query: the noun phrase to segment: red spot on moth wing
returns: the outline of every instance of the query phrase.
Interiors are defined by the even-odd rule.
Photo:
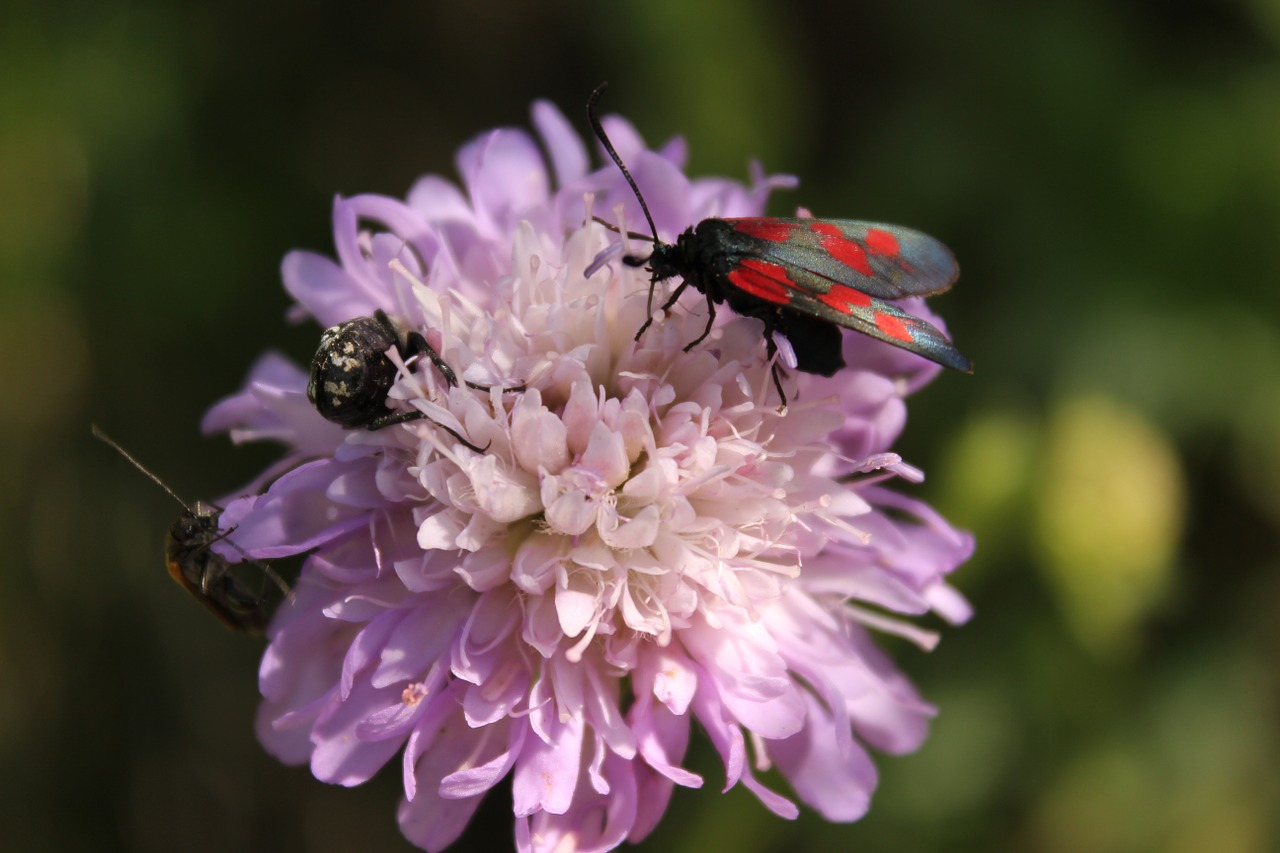
[[[892,233],[876,228],[868,228],[864,239],[868,250],[875,254],[896,257],[900,252],[900,247],[897,239]]]
[[[770,242],[780,243],[788,240],[793,230],[798,227],[797,223],[771,218],[743,218],[726,220],[732,223],[735,230],[748,236]]]
[[[875,324],[879,330],[889,337],[907,343],[914,342],[914,336],[907,321],[878,311],[874,315]]]
[[[837,311],[846,315],[850,314],[852,308],[866,308],[871,306],[872,298],[866,294],[843,284],[833,284],[830,290],[826,293],[817,295],[819,300]]]
[[[747,258],[727,274],[727,278],[733,286],[751,295],[776,304],[787,304],[791,298],[790,290],[797,286],[786,274],[785,270],[782,266],[753,258]]]
[[[867,259],[865,250],[856,242],[846,237],[837,225],[829,222],[817,221],[809,226],[811,231],[822,236],[818,244],[835,259],[865,276],[872,276],[873,272]]]

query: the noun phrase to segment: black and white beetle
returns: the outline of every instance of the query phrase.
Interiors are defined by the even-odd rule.
[[[385,312],[379,310],[373,315],[354,319],[325,330],[312,362],[307,397],[322,417],[347,429],[363,428],[371,431],[418,419],[432,420],[419,410],[391,411],[387,409],[388,393],[395,382],[398,368],[387,354],[393,347],[400,352],[403,362],[410,366],[424,355],[436,367],[451,388],[459,385],[458,376],[418,331],[402,332]],[[432,421],[467,447],[479,453],[483,451],[443,424]],[[467,381],[467,387],[489,391],[489,387]],[[503,391],[524,391],[521,384]]]
[[[229,535],[233,530],[218,530],[221,508],[199,501],[193,506],[188,505],[168,485],[94,425],[92,434],[114,449],[146,476],[156,483],[183,507],[183,513],[171,526],[165,541],[166,566],[172,578],[198,600],[226,626],[232,630],[257,634],[265,629],[270,616],[266,598],[234,574],[231,562],[210,547]],[[257,566],[269,580],[287,596],[290,589],[276,572],[264,563],[248,558],[247,563]]]

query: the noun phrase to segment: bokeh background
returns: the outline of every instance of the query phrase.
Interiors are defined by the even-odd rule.
[[[702,0],[358,3],[224,0],[7,3],[0,12],[0,400],[3,568],[0,572],[0,849],[12,851],[408,851],[395,826],[399,765],[358,790],[330,788],[263,755],[252,736],[258,643],[228,633],[165,577],[159,543],[178,507],[88,434],[98,422],[190,499],[232,491],[274,457],[273,447],[236,448],[198,435],[200,413],[239,384],[254,357],[268,347],[308,360],[319,330],[286,325],[278,261],[292,247],[330,251],[329,209],[334,193],[403,193],[421,172],[453,174],[452,151],[493,125],[527,125],[530,101],[549,97],[577,121],[593,85],[610,80],[606,108],[630,116],[652,143],[683,133],[694,173],[745,177],[749,157],[803,180],[773,208],[908,223],[944,239],[960,258],[964,275],[954,292],[935,301],[977,374],[944,376],[915,400],[901,451],[931,475],[916,491],[978,535],[978,555],[954,578],[979,612],[930,654],[894,646],[901,664],[942,709],[929,743],[915,756],[879,759],[883,779],[870,816],[851,826],[775,819],[742,790],[720,796],[721,771],[704,746],[689,759],[709,780],[701,792],[682,791],[645,851],[814,850],[1264,851],[1277,849],[1280,784],[1276,671],[1280,653],[1280,4],[1271,0],[1083,0],[865,3]],[[510,846],[509,795],[496,792],[458,850]]]

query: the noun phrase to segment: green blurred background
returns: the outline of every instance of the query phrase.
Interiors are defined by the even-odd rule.
[[[945,376],[915,400],[901,451],[931,475],[917,490],[979,538],[978,554],[954,579],[979,612],[930,655],[895,646],[895,655],[942,711],[928,745],[915,756],[879,759],[883,779],[869,818],[850,826],[776,820],[741,790],[721,797],[722,772],[704,745],[690,759],[709,781],[703,792],[681,791],[646,850],[826,850],[1261,851],[1277,849],[1280,749],[1276,673],[1280,644],[1280,4],[1272,0],[1075,2],[567,2],[37,2],[9,0],[0,14],[0,340],[12,359],[0,405],[5,567],[0,576],[0,848],[7,850],[408,850],[394,823],[399,764],[359,790],[332,789],[263,755],[252,734],[258,643],[229,634],[164,576],[159,543],[178,507],[88,434],[100,423],[191,500],[235,489],[276,455],[270,446],[237,450],[197,433],[203,409],[236,388],[258,352],[273,346],[305,362],[319,330],[286,325],[277,264],[295,246],[331,252],[329,209],[334,193],[403,193],[421,172],[453,173],[453,150],[487,127],[526,124],[532,99],[551,98],[578,124],[588,91],[608,78],[607,109],[629,115],[652,143],[684,133],[694,173],[745,177],[748,157],[802,178],[800,191],[775,197],[774,213],[805,205],[820,214],[905,222],[944,239],[965,269],[956,291],[935,301],[977,374]],[[497,792],[458,849],[510,845],[509,793]]]

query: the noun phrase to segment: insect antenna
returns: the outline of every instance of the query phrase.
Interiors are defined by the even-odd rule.
[[[593,216],[592,220],[615,233],[624,234],[630,239],[646,241],[653,241],[653,238],[648,235],[641,234],[637,232],[629,231],[623,232],[620,227],[597,216]]]
[[[653,234],[653,243],[657,246],[660,242],[657,233],[655,223],[644,199],[635,181],[606,134],[597,114],[597,104],[608,84],[604,81],[594,89],[589,98],[587,106],[588,119],[595,134],[611,158],[619,168],[636,197]],[[652,304],[654,288],[651,286],[648,299],[647,314],[652,317]],[[637,259],[624,258],[624,262],[629,266],[641,266],[645,262]]]
[[[94,436],[114,449],[144,475],[153,481],[180,504],[188,515],[195,517],[209,511],[206,505],[198,502],[195,509],[179,496],[160,478],[114,440],[108,436],[95,424],[91,424],[91,431]],[[259,568],[270,581],[286,595],[290,592],[289,586],[278,573],[267,564],[251,556],[239,545],[228,538],[235,528],[220,532],[217,537],[207,543],[206,547],[214,541],[224,540],[244,557],[245,561]]]
[[[91,424],[91,431],[94,436],[114,449],[137,469],[154,482],[173,498],[189,513],[195,515],[194,510],[161,479],[115,441],[104,433],[96,424]]]

